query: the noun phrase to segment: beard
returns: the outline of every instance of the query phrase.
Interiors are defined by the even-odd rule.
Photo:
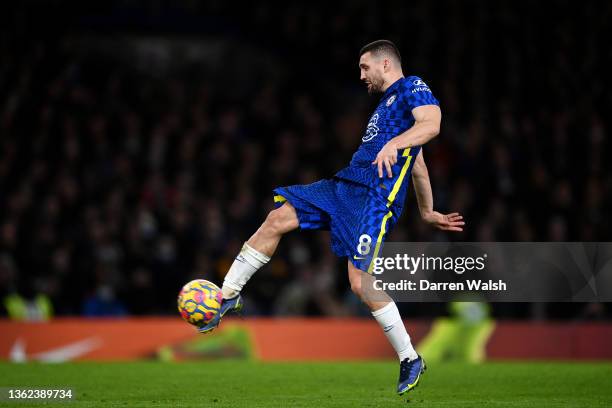
[[[369,81],[368,90],[368,94],[370,95],[382,92],[384,81],[381,77],[372,77]]]

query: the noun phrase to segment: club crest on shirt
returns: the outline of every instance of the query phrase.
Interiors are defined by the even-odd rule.
[[[386,106],[389,107],[396,99],[396,95],[392,95],[386,102]]]

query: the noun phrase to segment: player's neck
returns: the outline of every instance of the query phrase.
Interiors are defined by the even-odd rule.
[[[401,72],[390,75],[389,77],[385,82],[383,90],[383,93],[392,85],[398,80],[404,77],[402,72]]]

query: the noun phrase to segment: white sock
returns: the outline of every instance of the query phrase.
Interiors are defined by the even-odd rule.
[[[397,353],[400,360],[401,361],[408,357],[410,361],[417,358],[418,356],[411,343],[411,341],[402,320],[395,302],[391,302],[382,308],[372,312],[372,314],[384,331],[387,338]]]
[[[240,252],[235,259],[225,277],[222,288],[223,298],[228,299],[232,298],[238,295],[244,286],[254,273],[266,264],[271,258],[261,253],[245,243]]]

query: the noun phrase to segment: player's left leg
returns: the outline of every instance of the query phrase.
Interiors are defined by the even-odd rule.
[[[423,360],[416,352],[412,344],[395,302],[391,298],[374,300],[365,295],[365,285],[371,285],[374,279],[371,275],[366,273],[359,269],[349,260],[348,263],[348,272],[351,289],[370,309],[374,318],[375,318],[383,330],[388,340],[398,355],[400,362],[400,373],[398,383],[397,392],[401,395],[413,388],[418,384],[421,375],[425,369],[425,364]]]

